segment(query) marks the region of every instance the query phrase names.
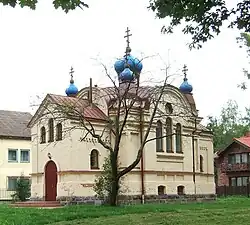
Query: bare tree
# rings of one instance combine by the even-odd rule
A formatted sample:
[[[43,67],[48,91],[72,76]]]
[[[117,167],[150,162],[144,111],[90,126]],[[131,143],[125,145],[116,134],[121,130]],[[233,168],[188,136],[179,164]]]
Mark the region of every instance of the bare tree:
[[[135,168],[141,160],[144,148],[147,143],[156,139],[164,138],[176,134],[173,132],[159,137],[149,138],[149,135],[155,125],[157,120],[171,116],[186,118],[190,119],[193,115],[188,107],[177,105],[178,108],[182,107],[182,109],[174,114],[171,112],[163,112],[158,106],[164,102],[163,96],[169,85],[168,80],[172,75],[168,75],[169,67],[166,67],[164,77],[161,83],[155,86],[140,86],[140,82],[139,77],[131,81],[121,82],[117,85],[114,78],[109,74],[106,66],[102,64],[107,77],[112,83],[112,87],[102,89],[106,96],[101,96],[107,100],[108,108],[108,115],[103,114],[103,118],[99,120],[99,125],[90,117],[86,113],[87,108],[99,109],[93,98],[92,83],[88,89],[88,98],[82,97],[70,97],[58,98],[54,96],[48,96],[47,102],[43,102],[40,107],[45,108],[44,113],[40,118],[47,119],[53,117],[64,122],[68,120],[75,121],[74,125],[70,126],[64,128],[64,133],[77,129],[83,130],[81,141],[90,136],[95,139],[100,144],[109,151],[111,167],[111,178],[112,176],[111,192],[109,198],[110,205],[116,205],[119,188],[119,182],[121,178]],[[119,168],[118,159],[123,133],[131,123],[137,126],[138,130],[141,130],[140,145],[137,151],[137,155],[132,163],[124,168]],[[110,133],[110,141],[104,138],[105,133]],[[100,133],[100,128],[95,128],[100,125],[104,128]]]

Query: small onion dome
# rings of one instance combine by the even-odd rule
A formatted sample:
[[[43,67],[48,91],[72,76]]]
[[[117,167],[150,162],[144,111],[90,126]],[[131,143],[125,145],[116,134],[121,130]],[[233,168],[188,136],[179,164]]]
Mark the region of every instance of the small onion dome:
[[[70,97],[72,97],[76,96],[78,92],[78,88],[75,86],[73,78],[71,78],[69,87],[65,90],[66,95]]]
[[[180,86],[179,88],[181,92],[186,93],[191,93],[193,89],[192,84],[191,86],[188,82],[188,79],[185,77],[183,80],[183,82]]]
[[[129,69],[131,68],[126,67],[119,75],[119,79],[122,81],[132,81],[134,79],[133,72]]]

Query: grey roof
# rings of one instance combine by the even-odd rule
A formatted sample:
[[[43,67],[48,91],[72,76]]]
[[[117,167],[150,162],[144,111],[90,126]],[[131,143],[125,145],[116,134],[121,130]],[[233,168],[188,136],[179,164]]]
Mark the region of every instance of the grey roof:
[[[32,115],[31,114],[27,112],[11,111],[4,110],[0,110],[0,136],[16,138],[30,138],[31,136],[31,132],[27,125],[31,119],[32,117]]]

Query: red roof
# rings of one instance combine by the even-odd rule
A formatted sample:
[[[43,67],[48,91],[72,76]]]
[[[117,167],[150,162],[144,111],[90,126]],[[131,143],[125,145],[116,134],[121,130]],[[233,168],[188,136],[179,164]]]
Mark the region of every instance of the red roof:
[[[230,146],[235,142],[241,145],[243,145],[248,148],[250,148],[250,132],[246,134],[246,135],[239,138],[233,138],[232,142],[225,148],[221,150],[217,151],[217,154],[218,156],[225,152],[228,148]]]
[[[248,136],[244,136],[239,138],[235,138],[232,140],[234,140],[241,143],[250,148],[250,136],[246,135]]]
[[[104,114],[105,113],[94,104],[90,105],[88,100],[84,99],[83,99],[72,97],[58,95],[50,94],[49,95],[55,103],[59,105],[63,105],[74,106],[75,109],[79,112],[83,112],[84,116],[84,118],[100,120],[107,120],[108,117]]]

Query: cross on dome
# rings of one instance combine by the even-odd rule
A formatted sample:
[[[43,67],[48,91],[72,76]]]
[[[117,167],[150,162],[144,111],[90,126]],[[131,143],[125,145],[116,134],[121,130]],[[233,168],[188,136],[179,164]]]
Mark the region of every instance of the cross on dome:
[[[73,67],[71,66],[70,72],[69,73],[71,77],[70,82],[70,83],[74,83],[73,77],[74,71]]]
[[[184,75],[184,79],[186,79],[188,69],[186,64],[184,64],[183,69],[182,71]]]
[[[125,53],[127,57],[130,53],[131,51],[130,45],[130,42],[129,37],[133,35],[131,33],[130,35],[130,30],[127,26],[126,32],[125,30],[126,34],[124,37],[125,38],[126,38],[127,45]]]

